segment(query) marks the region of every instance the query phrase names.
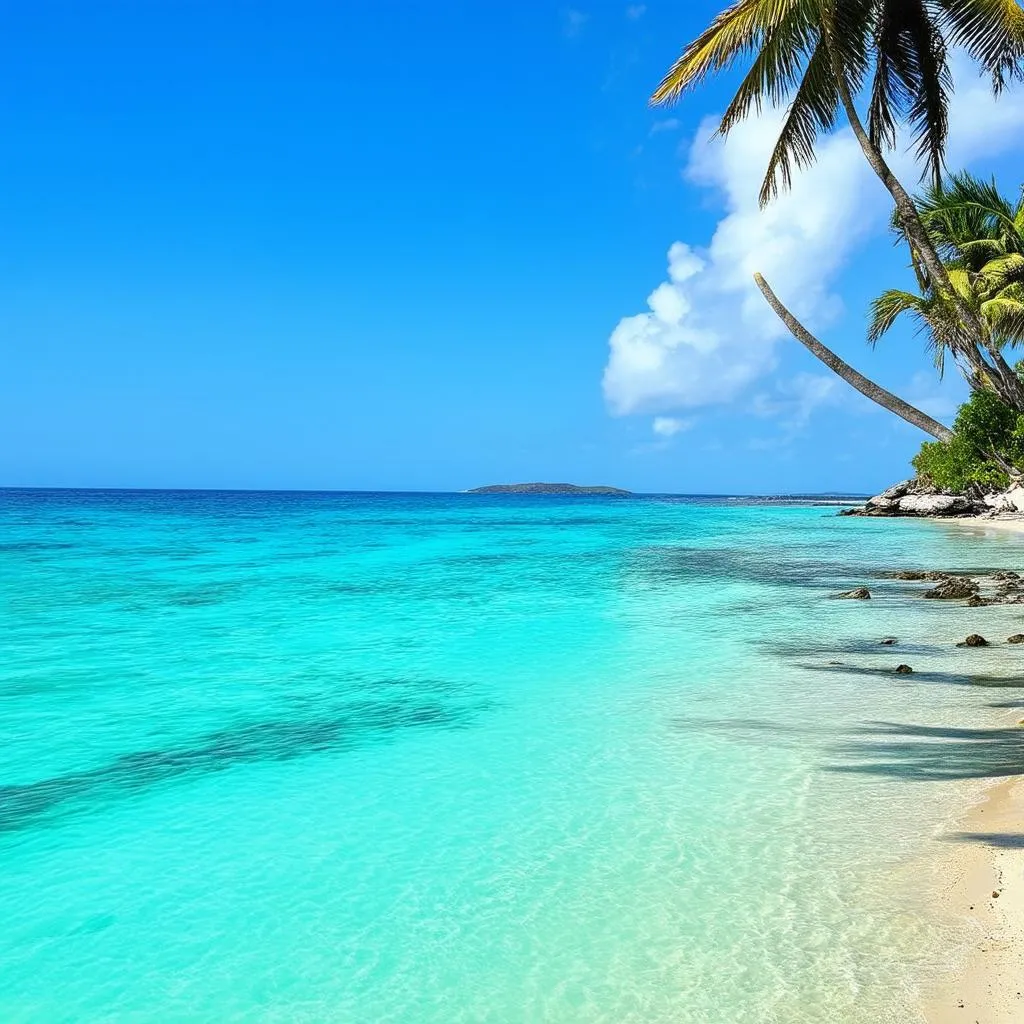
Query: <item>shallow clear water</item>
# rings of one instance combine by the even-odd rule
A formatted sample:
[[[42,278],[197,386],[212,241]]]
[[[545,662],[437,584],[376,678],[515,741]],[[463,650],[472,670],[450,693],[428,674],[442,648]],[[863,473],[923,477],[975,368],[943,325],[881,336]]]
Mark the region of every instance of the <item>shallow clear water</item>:
[[[951,641],[977,629],[997,638],[1022,627],[1014,608],[963,609],[918,599],[915,586],[872,580],[870,571],[895,566],[1021,567],[1022,542],[925,523],[839,519],[830,508],[747,506],[731,502],[456,496],[68,492],[0,492],[0,871],[0,1020],[15,1021],[674,1022],[905,1022],[915,1019],[915,989],[958,939],[957,926],[928,914],[929,878],[906,868],[943,824],[954,788],[996,770],[995,755],[942,727],[995,725],[1019,692],[1014,683],[1016,649],[956,650]],[[869,582],[872,602],[830,602],[829,592]],[[912,678],[890,674],[898,660],[915,665]],[[897,649],[877,645],[884,634],[900,636]]]

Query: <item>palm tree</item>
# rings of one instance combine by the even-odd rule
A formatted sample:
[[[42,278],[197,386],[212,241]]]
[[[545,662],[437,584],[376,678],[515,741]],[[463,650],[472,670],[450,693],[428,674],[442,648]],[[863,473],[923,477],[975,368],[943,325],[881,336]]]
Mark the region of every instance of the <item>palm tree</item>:
[[[793,171],[812,162],[818,134],[833,130],[842,110],[871,168],[891,194],[902,228],[937,290],[956,308],[967,332],[983,347],[986,330],[976,311],[956,292],[910,196],[888,166],[882,151],[894,145],[899,124],[908,124],[926,173],[936,185],[941,177],[948,124],[947,113],[952,81],[947,55],[952,47],[963,47],[990,78],[997,93],[1012,79],[1024,77],[1024,10],[1016,0],[737,0],[685,49],[651,97],[654,104],[671,102],[713,74],[749,57],[750,66],[718,127],[722,134],[765,104],[790,103],[759,194],[763,205],[791,182]],[[866,126],[854,101],[867,88],[869,95]],[[1016,405],[1024,410],[1024,386],[1020,387]],[[1000,374],[1013,374],[1008,366],[1000,366]],[[997,365],[1003,359],[998,352],[992,358]]]
[[[951,430],[935,419],[862,375],[814,337],[780,301],[761,274],[754,274],[755,282],[768,303],[797,340],[802,344],[816,357],[858,391],[887,410],[942,441],[949,441],[953,435]]]
[[[1021,380],[1002,356],[1003,348],[1024,342],[1024,192],[1015,204],[1001,196],[994,182],[984,182],[968,174],[959,174],[928,189],[917,201],[922,222],[945,263],[947,278],[961,305],[968,306],[984,328],[983,345],[977,346],[975,338],[966,331],[958,310],[935,285],[912,245],[911,250],[919,292],[889,289],[873,301],[868,333],[869,342],[876,344],[902,315],[911,317],[925,335],[940,373],[949,354],[973,388],[988,388],[1014,409]],[[894,219],[894,229],[905,238],[903,226]]]

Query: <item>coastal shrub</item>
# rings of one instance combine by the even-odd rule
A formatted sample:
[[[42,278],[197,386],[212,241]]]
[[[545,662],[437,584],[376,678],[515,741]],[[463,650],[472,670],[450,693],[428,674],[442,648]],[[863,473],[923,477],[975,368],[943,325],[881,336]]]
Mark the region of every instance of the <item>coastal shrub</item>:
[[[919,478],[943,490],[961,493],[969,491],[989,492],[1007,487],[1010,479],[1003,464],[1024,470],[1024,417],[1010,409],[992,392],[977,389],[959,409],[953,427],[953,438],[947,442],[925,442],[912,461]]]

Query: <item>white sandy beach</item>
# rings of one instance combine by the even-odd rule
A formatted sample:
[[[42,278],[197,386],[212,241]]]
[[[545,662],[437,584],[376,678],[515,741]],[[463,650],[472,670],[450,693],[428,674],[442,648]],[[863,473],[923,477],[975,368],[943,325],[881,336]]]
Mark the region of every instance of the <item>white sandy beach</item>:
[[[937,992],[929,994],[924,1013],[929,1024],[949,1024],[966,1021],[976,1024],[1013,1024],[1024,1019],[1024,780],[1012,776],[989,787],[982,803],[970,809],[962,821],[963,841],[951,842],[948,859],[941,869],[950,882],[942,897],[949,914],[968,917],[976,926],[977,939]]]
[[[973,531],[983,533],[988,531],[1024,533],[1024,514],[1015,515],[1011,514],[1007,514],[989,519],[985,519],[974,517],[955,517],[936,521],[938,522],[955,524],[959,527],[969,528]]]
[[[955,834],[939,838],[952,840],[940,870],[949,881],[941,896],[948,915],[967,918],[976,926],[976,939],[936,992],[928,993],[924,1015],[929,1024],[951,1024],[964,1021],[974,1024],[1016,1024],[1024,1019],[1024,781],[1019,774],[996,780],[985,789],[983,800],[964,811]],[[1024,517],[1007,516],[993,519],[966,518],[946,521],[975,533],[1024,533]],[[1011,712],[1005,723],[1006,729],[1020,726],[1024,712],[1023,708]]]

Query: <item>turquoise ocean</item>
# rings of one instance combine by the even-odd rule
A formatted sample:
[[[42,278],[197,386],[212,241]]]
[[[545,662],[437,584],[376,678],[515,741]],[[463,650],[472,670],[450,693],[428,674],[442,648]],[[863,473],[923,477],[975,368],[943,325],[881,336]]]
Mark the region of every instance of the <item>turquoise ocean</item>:
[[[971,932],[931,907],[942,880],[932,867],[956,809],[999,767],[969,731],[1003,723],[1016,703],[1015,649],[957,650],[952,642],[975,630],[1001,637],[1021,629],[1021,610],[951,608],[872,574],[895,567],[1022,568],[1023,542],[930,523],[838,518],[833,507],[707,499],[277,493],[0,491],[0,1022],[22,1022],[592,1022],[596,1024],[917,1021],[917,995]],[[829,593],[867,583],[872,601],[833,601]],[[910,678],[891,673],[900,660],[915,666]]]

